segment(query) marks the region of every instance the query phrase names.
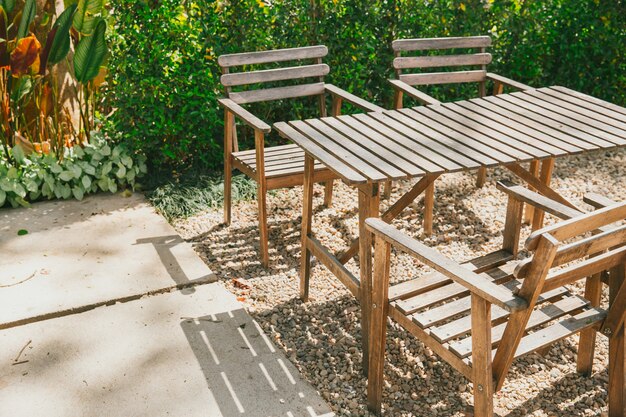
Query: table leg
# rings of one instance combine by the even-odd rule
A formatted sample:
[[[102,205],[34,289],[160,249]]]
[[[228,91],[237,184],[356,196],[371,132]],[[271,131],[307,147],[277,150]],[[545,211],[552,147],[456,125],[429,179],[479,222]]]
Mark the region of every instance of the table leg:
[[[440,174],[428,174],[422,178],[405,194],[401,197],[380,216],[382,220],[389,223],[396,217],[412,202],[418,197],[438,178]],[[337,257],[342,264],[346,264],[351,259],[355,256],[358,251],[359,245],[359,239],[355,238],[348,249]]]
[[[424,199],[423,222],[423,228],[425,236],[431,236],[433,228],[434,194],[435,193],[434,182],[427,187],[424,193]]]
[[[369,350],[369,332],[371,308],[372,268],[372,234],[368,232],[365,226],[365,219],[379,216],[379,205],[380,201],[379,188],[378,184],[367,184],[359,187],[359,257],[360,279],[361,326],[362,348],[363,353],[362,364],[364,373],[367,377],[368,370]]]
[[[309,294],[309,286],[311,262],[311,253],[308,246],[308,237],[311,233],[313,206],[313,185],[314,159],[308,155],[305,155],[304,170],[303,199],[303,209],[301,235],[301,259],[300,282],[300,296],[303,301],[307,301]]]
[[[534,212],[534,206],[527,204],[525,209],[524,218],[524,224],[530,224],[533,218]],[[529,171],[532,176],[539,178],[539,169],[540,165],[538,160],[530,161]],[[532,191],[536,190],[531,186],[527,187]]]
[[[576,210],[582,211],[577,207],[541,181],[536,177],[522,167],[517,163],[504,165],[508,169],[529,185],[536,189],[537,192],[549,198]]]
[[[550,184],[552,174],[554,165],[554,158],[550,158],[543,160],[541,166],[540,181],[547,186],[551,185]],[[544,218],[544,211],[536,208],[533,215],[532,224],[532,231],[538,230],[542,227]]]

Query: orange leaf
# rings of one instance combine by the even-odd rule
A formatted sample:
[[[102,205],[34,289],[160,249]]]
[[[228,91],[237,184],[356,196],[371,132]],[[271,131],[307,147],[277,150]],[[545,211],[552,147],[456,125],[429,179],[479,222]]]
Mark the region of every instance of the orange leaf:
[[[18,77],[31,72],[30,71],[32,66],[32,72],[39,72],[39,57],[41,46],[35,35],[30,36],[26,37],[19,40],[15,48],[11,54],[11,72],[14,77]]]

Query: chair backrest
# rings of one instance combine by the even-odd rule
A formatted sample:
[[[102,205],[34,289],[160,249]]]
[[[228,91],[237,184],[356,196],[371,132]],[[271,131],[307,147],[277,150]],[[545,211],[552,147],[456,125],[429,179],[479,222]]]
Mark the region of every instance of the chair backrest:
[[[533,257],[525,260],[518,264],[514,273],[515,277],[534,280],[532,274],[535,264],[542,261],[542,255],[538,249],[540,240],[549,238],[557,242],[555,253],[548,270],[541,291],[543,293],[626,263],[626,225],[607,227],[607,225],[626,220],[626,201],[599,210],[545,227],[533,233],[526,242],[526,248],[534,252]]]
[[[486,52],[486,48],[491,46],[491,38],[487,36],[473,36],[470,37],[428,38],[412,39],[400,39],[392,41],[392,46],[395,56],[393,63],[397,78],[410,86],[441,84],[450,84],[472,82],[478,82],[480,87],[480,95],[484,96],[484,86],[486,78],[486,65],[492,61],[492,55]],[[454,54],[443,54],[433,55],[433,51],[444,52],[452,49],[456,50],[463,49],[471,49],[474,53]],[[435,70],[446,67],[479,67],[475,69],[443,72]],[[403,54],[421,52],[421,55],[403,56]],[[418,69],[423,71],[406,73],[403,72]]]
[[[329,73],[329,66],[322,63],[322,58],[328,54],[327,46],[319,45],[315,46],[223,55],[218,58],[218,63],[222,70],[221,82],[225,89],[226,95],[236,103],[242,104],[324,94],[324,76]],[[266,88],[250,88],[251,84],[255,86],[266,83],[282,82],[292,81],[292,85]],[[309,60],[312,64],[276,68],[275,64],[291,61],[302,61]],[[293,85],[293,81],[314,78],[315,81],[303,84]],[[233,67],[243,67],[241,71],[234,73],[230,72]],[[271,65],[271,69],[257,69],[256,66]],[[247,87],[247,89],[233,92],[233,87]],[[246,66],[255,65],[255,70],[247,70]]]

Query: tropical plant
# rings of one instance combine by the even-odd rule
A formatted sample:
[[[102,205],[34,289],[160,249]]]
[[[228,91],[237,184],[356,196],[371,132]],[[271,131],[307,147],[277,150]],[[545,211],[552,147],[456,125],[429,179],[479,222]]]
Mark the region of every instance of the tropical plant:
[[[51,151],[62,158],[64,154],[63,149],[86,141],[94,127],[97,87],[103,82],[98,79],[107,51],[104,35],[106,27],[103,17],[103,0],[82,0],[70,2],[54,22],[44,17],[37,23],[36,0],[26,0],[22,10],[15,10],[15,0],[0,0],[0,127],[2,131],[3,156],[12,164],[17,164],[13,147],[18,146],[27,154],[35,150],[46,152]],[[67,58],[72,42],[75,49],[72,68],[77,83],[76,92],[79,103],[80,117],[78,129],[73,126],[71,114],[60,104],[58,79],[54,76],[52,68]],[[47,32],[43,45],[31,29],[36,23]]]

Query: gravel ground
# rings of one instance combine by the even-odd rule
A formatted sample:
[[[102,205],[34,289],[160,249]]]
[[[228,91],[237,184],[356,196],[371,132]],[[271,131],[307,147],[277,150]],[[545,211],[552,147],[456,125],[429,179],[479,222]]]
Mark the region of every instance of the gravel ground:
[[[360,309],[356,301],[326,268],[314,261],[311,282],[311,301],[303,303],[298,299],[302,189],[297,188],[272,192],[269,198],[270,252],[270,270],[261,269],[258,257],[257,209],[255,201],[240,203],[234,209],[233,224],[229,227],[220,226],[222,211],[211,211],[174,223],[178,231],[185,239],[195,243],[195,248],[212,270],[222,278],[277,344],[340,416],[366,416],[366,381],[361,372]],[[575,371],[577,337],[570,338],[553,347],[543,356],[532,354],[516,361],[503,388],[495,397],[496,412],[502,416],[606,416],[607,386],[607,339],[601,335],[597,341],[593,376],[579,376]],[[475,189],[473,174],[445,174],[437,183],[433,237],[423,238],[421,223],[422,200],[416,201],[394,222],[396,226],[459,262],[500,248],[506,203],[505,195],[495,188],[494,179],[513,179],[507,170],[489,170],[490,181],[483,189]],[[386,416],[471,416],[472,384],[397,325],[390,324],[388,334],[383,409]],[[619,200],[626,199],[626,150],[574,156],[557,160],[552,186],[566,197],[583,205],[581,196],[590,191]],[[333,208],[322,208],[323,188],[316,185],[314,202],[316,206],[313,229],[320,240],[335,251],[343,249],[357,233],[357,194],[355,190],[336,182]],[[405,280],[426,273],[428,269],[406,255],[393,254],[392,279]],[[411,182],[394,183],[392,202],[410,187]],[[347,266],[356,273],[356,264],[352,260]],[[525,226],[522,238],[528,235],[529,229]],[[556,220],[547,215],[547,223]],[[383,200],[381,210],[389,204]]]

